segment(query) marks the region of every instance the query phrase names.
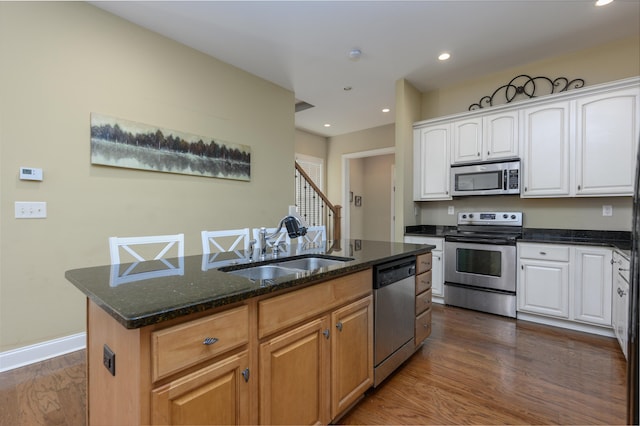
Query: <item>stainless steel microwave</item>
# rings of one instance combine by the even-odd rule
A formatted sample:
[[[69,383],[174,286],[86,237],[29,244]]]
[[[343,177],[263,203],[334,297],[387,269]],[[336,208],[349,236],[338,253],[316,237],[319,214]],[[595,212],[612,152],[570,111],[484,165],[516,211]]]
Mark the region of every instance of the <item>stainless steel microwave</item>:
[[[451,166],[451,196],[520,194],[521,178],[519,158],[506,161],[475,163],[471,164]]]

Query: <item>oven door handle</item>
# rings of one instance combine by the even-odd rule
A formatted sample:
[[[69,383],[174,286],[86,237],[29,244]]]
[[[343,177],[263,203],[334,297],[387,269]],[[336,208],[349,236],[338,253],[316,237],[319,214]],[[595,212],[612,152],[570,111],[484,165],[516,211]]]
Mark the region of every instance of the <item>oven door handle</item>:
[[[444,241],[450,242],[473,243],[480,244],[503,245],[513,245],[513,242],[503,238],[490,239],[484,238],[455,237],[451,236],[452,237],[446,237]]]

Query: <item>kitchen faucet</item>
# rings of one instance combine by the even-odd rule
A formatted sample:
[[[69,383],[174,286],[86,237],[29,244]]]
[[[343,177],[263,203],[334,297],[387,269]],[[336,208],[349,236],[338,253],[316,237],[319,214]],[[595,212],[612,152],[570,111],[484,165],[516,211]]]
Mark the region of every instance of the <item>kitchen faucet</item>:
[[[260,253],[262,258],[266,257],[267,244],[268,240],[279,234],[283,225],[286,226],[287,231],[290,238],[297,238],[306,235],[307,230],[300,218],[292,215],[287,215],[281,220],[277,229],[274,233],[267,235],[266,227],[261,227],[259,232],[260,242]],[[278,245],[273,247],[274,256],[277,255]]]

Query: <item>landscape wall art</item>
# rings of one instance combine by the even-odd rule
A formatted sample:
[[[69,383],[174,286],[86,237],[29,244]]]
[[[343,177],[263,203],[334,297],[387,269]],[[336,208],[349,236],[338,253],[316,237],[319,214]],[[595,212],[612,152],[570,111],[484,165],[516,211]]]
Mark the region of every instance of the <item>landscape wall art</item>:
[[[248,181],[250,180],[251,151],[249,146],[229,143],[214,139],[98,114],[91,113],[91,164],[163,172]]]

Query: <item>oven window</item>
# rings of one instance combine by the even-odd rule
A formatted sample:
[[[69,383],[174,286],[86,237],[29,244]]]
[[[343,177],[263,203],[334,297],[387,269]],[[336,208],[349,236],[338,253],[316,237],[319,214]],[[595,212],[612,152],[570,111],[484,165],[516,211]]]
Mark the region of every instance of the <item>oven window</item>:
[[[482,275],[500,277],[502,268],[501,262],[502,258],[502,254],[500,251],[496,251],[458,248],[456,253],[457,267],[457,271]]]
[[[501,180],[502,176],[502,171],[491,171],[489,172],[483,172],[464,174],[459,174],[455,176],[455,189],[459,191],[488,190],[502,189],[502,184]]]

